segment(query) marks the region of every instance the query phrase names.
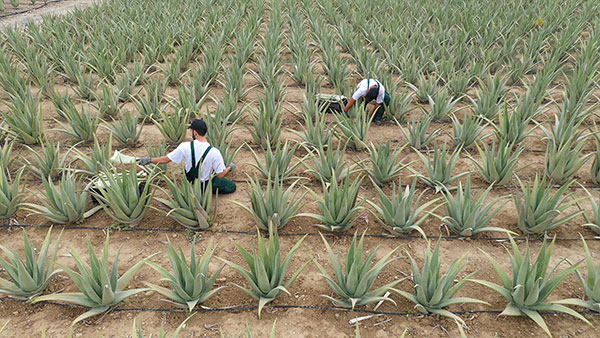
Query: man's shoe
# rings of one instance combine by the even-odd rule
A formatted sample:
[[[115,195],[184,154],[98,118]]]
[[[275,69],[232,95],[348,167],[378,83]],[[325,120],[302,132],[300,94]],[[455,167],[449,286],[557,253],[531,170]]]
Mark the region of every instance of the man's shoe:
[[[375,125],[380,126],[381,126],[383,122],[380,120],[375,120],[373,121]]]

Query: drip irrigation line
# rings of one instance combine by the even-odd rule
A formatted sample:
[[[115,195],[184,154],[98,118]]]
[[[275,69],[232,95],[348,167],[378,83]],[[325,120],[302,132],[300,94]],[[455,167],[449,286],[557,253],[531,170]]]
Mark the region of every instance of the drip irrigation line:
[[[149,228],[135,227],[114,229],[120,231],[135,231],[158,232],[187,232],[188,230],[198,233],[216,233],[240,235],[256,236],[256,232],[252,231],[217,229],[204,229],[192,230],[184,228],[169,228],[153,227]],[[0,225],[0,228],[11,229],[15,227],[28,228],[48,228],[52,227],[56,228],[74,230],[98,230],[103,231],[112,229],[108,226],[104,227],[50,224],[13,223],[15,224],[6,224]],[[315,232],[301,232],[297,233],[291,232],[280,232],[279,237],[294,237],[305,236],[316,237],[320,236],[329,237],[353,237],[354,233],[341,233],[327,232],[323,233]],[[430,236],[430,238],[440,238],[444,240],[459,240],[496,242],[509,241],[509,237],[477,237],[455,236],[448,235],[446,236]],[[399,234],[366,234],[363,235],[368,238],[395,239],[422,239],[423,237],[419,235]],[[516,241],[543,241],[545,237],[512,237]],[[580,237],[556,237],[555,241],[581,241]],[[595,237],[583,238],[587,241],[600,241],[600,235]]]
[[[0,19],[16,15],[27,13],[44,7],[52,3],[56,3],[64,1],[65,0],[49,0],[47,1],[46,1],[42,4],[38,6],[31,8],[13,12],[0,15]]]
[[[262,308],[269,309],[308,309],[328,311],[334,311],[378,315],[423,317],[436,316],[432,313],[407,312],[389,311],[381,311],[365,309],[356,309],[317,305],[298,305],[287,304],[283,305],[266,305]],[[185,313],[185,309],[169,308],[135,307],[116,307],[108,310],[108,312],[172,312]],[[259,307],[255,305],[241,306],[219,307],[216,308],[202,307],[195,309],[191,312],[197,313],[220,312],[230,312],[255,310]],[[462,310],[451,312],[457,315],[474,314],[501,314],[502,310]],[[87,309],[89,308],[80,305],[49,301],[42,301],[37,304],[62,306],[62,307]],[[27,301],[8,297],[1,297],[0,301],[13,301],[21,303],[27,303]],[[539,311],[540,314],[547,315],[564,315],[565,313],[554,311]],[[591,311],[579,312],[579,314],[584,315],[600,316],[600,313]]]

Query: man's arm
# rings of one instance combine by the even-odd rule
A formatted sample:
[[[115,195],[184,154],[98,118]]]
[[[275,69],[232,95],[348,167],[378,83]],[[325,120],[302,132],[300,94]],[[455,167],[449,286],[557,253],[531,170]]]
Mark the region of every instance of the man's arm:
[[[347,113],[355,103],[357,101],[353,98],[350,98],[350,99],[344,109],[345,112]]]
[[[372,108],[371,115],[374,115],[377,110],[381,105],[381,103],[378,103],[378,105],[377,103],[373,109]]]
[[[221,173],[214,175],[220,178],[224,178],[232,169],[231,165],[230,167],[229,165],[228,167],[224,169]]]
[[[162,156],[160,157],[150,158],[150,163],[159,164],[166,164],[171,162],[171,159],[167,156]]]

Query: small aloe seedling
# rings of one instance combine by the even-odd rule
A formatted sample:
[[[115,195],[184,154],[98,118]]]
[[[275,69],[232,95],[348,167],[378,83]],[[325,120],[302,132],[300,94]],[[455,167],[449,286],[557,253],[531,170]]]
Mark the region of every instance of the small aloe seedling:
[[[518,228],[525,234],[533,234],[542,235],[549,231],[574,218],[583,213],[583,210],[576,211],[563,216],[567,208],[578,203],[581,199],[572,198],[574,193],[565,194],[566,190],[570,187],[571,181],[563,185],[552,195],[552,186],[547,184],[545,176],[540,179],[536,176],[533,185],[529,184],[525,185],[521,180],[517,178],[520,185],[520,193],[513,194],[513,199],[517,210],[518,218]],[[571,201],[566,201],[571,197]]]
[[[441,204],[431,209],[433,210],[426,211],[430,206],[440,200],[441,197],[432,200],[420,205],[420,202],[427,190],[423,190],[417,197],[416,192],[416,184],[417,180],[415,177],[411,185],[406,185],[406,189],[402,193],[401,183],[393,184],[392,193],[390,197],[377,185],[374,186],[377,192],[378,205],[368,200],[366,201],[375,209],[376,213],[371,212],[382,227],[393,234],[400,234],[410,232],[416,229],[423,237],[427,237],[420,226]]]
[[[79,254],[72,248],[70,252],[77,265],[78,272],[63,265],[58,264],[77,286],[81,292],[52,294],[36,297],[32,299],[33,304],[44,301],[56,301],[70,303],[91,309],[73,320],[70,329],[78,322],[105,312],[125,299],[141,292],[146,292],[150,289],[126,289],[128,284],[151,256],[139,261],[119,277],[118,268],[120,247],[111,265],[108,258],[109,246],[109,236],[107,234],[101,258],[96,254],[89,238],[88,243],[89,264],[85,262]]]
[[[456,197],[449,193],[444,194],[447,216],[440,218],[452,231],[462,236],[469,236],[486,231],[494,231],[507,232],[507,230],[497,227],[486,226],[492,219],[502,208],[507,202],[500,205],[497,203],[508,196],[498,197],[486,205],[485,203],[488,195],[492,188],[491,184],[486,190],[474,196],[471,191],[471,179],[469,175],[463,190],[462,182],[458,182],[458,188],[456,192]]]
[[[149,283],[144,283],[149,287],[163,296],[168,298],[168,302],[179,308],[187,309],[190,313],[199,304],[201,304],[225,287],[223,286],[213,289],[214,284],[224,266],[218,269],[213,275],[209,277],[208,271],[210,263],[214,253],[213,241],[211,239],[204,253],[201,257],[197,257],[195,253],[195,243],[192,243],[189,263],[180,247],[178,252],[169,240],[167,254],[171,263],[172,268],[172,272],[155,263],[148,261],[146,263],[162,275],[163,279],[168,282],[171,287],[170,289]]]
[[[490,304],[480,300],[468,297],[455,297],[456,294],[464,285],[477,272],[474,272],[455,282],[459,273],[466,267],[468,263],[464,261],[467,255],[466,254],[452,262],[445,274],[441,275],[440,248],[440,240],[438,240],[433,251],[431,251],[429,242],[426,250],[424,253],[424,262],[422,271],[408,251],[406,252],[411,262],[412,274],[412,278],[414,285],[414,292],[410,293],[401,290],[393,289],[392,290],[414,303],[417,311],[424,314],[435,314],[453,319],[464,325],[464,321],[460,317],[444,308],[456,304],[465,303]]]
[[[28,167],[34,174],[40,178],[55,178],[60,175],[65,165],[67,154],[60,160],[60,145],[53,142],[49,142],[45,144],[41,143],[41,155],[33,149],[27,146],[28,150],[32,152],[36,160],[32,162],[25,160]]]
[[[29,299],[34,296],[41,294],[49,283],[51,278],[61,270],[53,270],[62,233],[57,237],[53,251],[49,252],[50,248],[51,234],[52,228],[50,228],[41,247],[38,251],[38,257],[36,261],[35,256],[36,250],[32,246],[30,241],[25,231],[23,231],[25,260],[23,260],[13,248],[8,248],[2,245],[0,247],[8,257],[8,261],[0,257],[0,264],[9,276],[9,281],[0,277],[0,292],[17,299]]]
[[[315,262],[322,275],[335,293],[340,298],[338,299],[325,295],[322,296],[332,301],[334,305],[353,309],[357,306],[369,304],[382,301],[389,301],[395,304],[392,299],[383,295],[401,281],[399,280],[394,281],[375,289],[372,289],[377,278],[383,269],[398,258],[389,258],[396,252],[397,248],[389,251],[378,261],[374,265],[372,262],[377,253],[379,246],[375,247],[368,255],[363,249],[364,233],[357,243],[357,235],[356,232],[345,258],[340,257],[340,252],[334,253],[331,247],[321,233],[321,237],[327,250],[331,265],[335,275],[333,276],[327,273],[323,266],[315,260]],[[346,263],[345,267],[342,265]]]
[[[306,236],[306,235],[295,244],[282,261],[282,256],[279,238],[276,225],[269,225],[269,241],[266,243],[259,230],[258,233],[258,245],[257,250],[251,254],[245,249],[236,244],[238,250],[243,257],[248,267],[248,269],[229,261],[219,258],[243,276],[251,287],[246,288],[234,283],[234,285],[259,301],[258,308],[258,315],[260,319],[262,309],[266,304],[276,299],[284,293],[290,294],[288,290],[291,285],[310,262],[311,260],[306,261],[285,283],[284,281],[292,259],[295,253],[300,247]]]
[[[351,184],[351,180],[347,177],[343,182],[339,182],[334,176],[331,182],[322,182],[323,195],[322,197],[313,191],[309,189],[309,191],[316,200],[322,215],[310,213],[304,213],[299,215],[313,218],[322,223],[316,226],[328,231],[344,232],[354,225],[357,219],[357,214],[362,210],[365,199],[358,200],[358,194],[362,177],[357,177]]]
[[[505,272],[497,261],[488,254],[484,252],[500,278],[501,284],[480,280],[472,280],[497,292],[510,302],[500,315],[519,316],[527,316],[543,329],[548,335],[552,336],[539,311],[551,311],[569,314],[591,325],[582,315],[559,303],[565,303],[565,301],[547,301],[548,297],[557,286],[569,275],[579,267],[579,265],[572,266],[560,272],[557,272],[558,267],[566,259],[562,259],[548,272],[554,244],[554,239],[548,246],[545,238],[535,261],[531,264],[532,259],[528,242],[523,255],[513,239],[509,234],[513,253],[508,252],[512,268],[512,277]]]

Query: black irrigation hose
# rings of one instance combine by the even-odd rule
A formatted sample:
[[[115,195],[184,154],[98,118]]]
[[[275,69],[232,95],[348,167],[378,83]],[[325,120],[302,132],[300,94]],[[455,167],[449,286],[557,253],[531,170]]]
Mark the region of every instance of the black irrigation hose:
[[[110,228],[108,227],[77,226],[40,224],[15,223],[13,224],[6,224],[0,225],[0,228],[12,229],[14,227],[48,228],[52,227],[57,228],[75,230],[98,230],[104,231]],[[279,233],[280,237],[308,236],[343,237],[353,237],[354,233],[335,233],[331,232],[325,233],[312,232],[296,233]],[[476,237],[454,236],[430,236],[447,240],[493,241],[509,241],[508,237]],[[192,231],[198,233],[216,233],[255,236],[257,232],[251,231],[232,230],[222,229],[201,229]],[[156,227],[150,228],[133,227],[129,228],[119,229],[119,231],[174,232],[185,232],[189,229],[181,228],[164,228]],[[368,238],[397,239],[422,239],[423,237],[419,235],[381,234],[365,234],[364,236]],[[543,241],[545,237],[512,237],[516,241]],[[581,241],[581,238],[576,238],[560,237],[554,239],[557,241]],[[600,236],[584,238],[587,241],[600,241]]]
[[[265,305],[264,309],[309,309],[329,311],[334,311],[369,314],[376,315],[401,316],[427,317],[436,315],[432,313],[426,314],[415,312],[380,311],[364,309],[355,309],[316,305]],[[121,308],[110,308],[108,312],[180,312],[184,314],[185,310],[172,308],[149,308],[143,307]],[[198,309],[193,310],[194,313],[221,312],[229,312],[255,310],[259,307],[253,305],[247,306],[237,306],[213,308],[202,307]],[[457,315],[470,314],[483,314],[487,313],[496,314],[500,314],[502,310],[464,310],[452,312]],[[85,309],[88,308],[80,305],[48,301],[43,301],[36,304],[53,305],[74,308],[81,308]],[[9,297],[1,297],[0,301],[13,301],[21,303],[25,303],[28,301],[16,299]],[[540,314],[549,315],[564,315],[565,313],[553,311],[539,311]],[[589,311],[584,312],[578,312],[579,314],[586,315],[600,316],[600,313]]]
[[[0,19],[16,15],[27,13],[44,7],[52,3],[56,3],[64,1],[65,0],[47,0],[42,4],[38,6],[31,8],[13,12],[9,13],[2,14],[0,15]]]

